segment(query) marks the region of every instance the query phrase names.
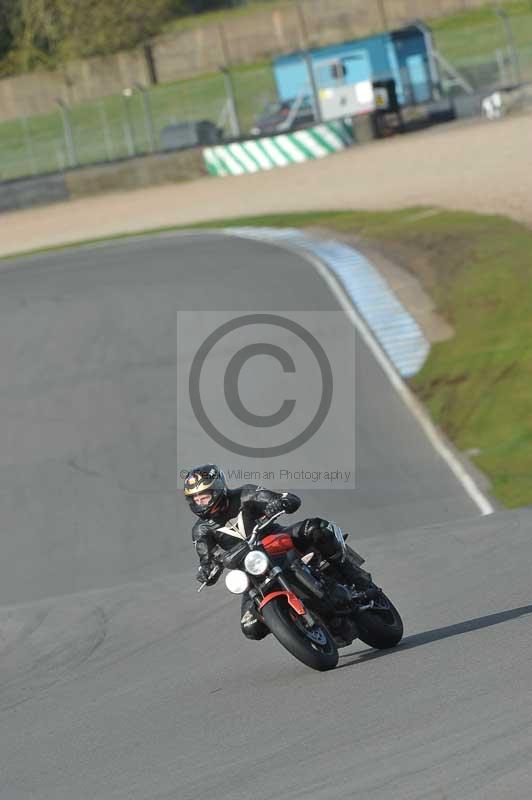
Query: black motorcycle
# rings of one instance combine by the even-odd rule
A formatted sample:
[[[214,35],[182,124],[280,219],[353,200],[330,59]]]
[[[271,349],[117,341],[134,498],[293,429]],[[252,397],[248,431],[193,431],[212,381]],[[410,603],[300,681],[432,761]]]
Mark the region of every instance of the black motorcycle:
[[[229,523],[222,530],[240,540],[233,548],[227,551],[218,550],[216,555],[218,562],[208,579],[227,569],[225,580],[228,590],[236,595],[248,592],[255,605],[257,614],[278,641],[296,658],[311,668],[321,671],[332,669],[338,664],[338,648],[349,646],[356,638],[374,648],[385,649],[397,646],[403,635],[403,625],[399,612],[381,589],[373,584],[361,592],[344,585],[334,572],[334,567],[313,550],[303,553],[297,550],[290,535],[280,530],[267,531],[282,511],[272,517],[259,519],[248,537],[241,512],[235,524]],[[346,558],[358,567],[365,560],[345,543],[348,534],[343,534],[339,527],[333,524],[334,530]]]

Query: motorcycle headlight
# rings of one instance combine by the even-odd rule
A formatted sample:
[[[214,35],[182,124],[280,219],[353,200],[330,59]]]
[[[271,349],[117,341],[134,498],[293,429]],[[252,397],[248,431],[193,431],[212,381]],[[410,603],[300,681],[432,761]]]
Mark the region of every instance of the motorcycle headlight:
[[[253,550],[245,557],[244,564],[245,568],[251,575],[261,575],[265,573],[270,565],[267,557],[261,550]]]
[[[249,588],[249,579],[245,572],[241,570],[231,570],[226,573],[225,582],[227,589],[234,594],[242,594]]]

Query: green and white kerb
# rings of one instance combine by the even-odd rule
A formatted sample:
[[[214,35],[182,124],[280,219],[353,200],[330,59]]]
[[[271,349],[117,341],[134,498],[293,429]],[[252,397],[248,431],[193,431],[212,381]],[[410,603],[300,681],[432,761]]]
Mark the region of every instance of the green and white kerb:
[[[203,154],[208,172],[215,176],[238,175],[271,169],[320,158],[345,149],[353,143],[353,135],[349,126],[342,121],[334,121],[285,134],[279,134],[271,137],[254,139],[236,143],[205,148]]]

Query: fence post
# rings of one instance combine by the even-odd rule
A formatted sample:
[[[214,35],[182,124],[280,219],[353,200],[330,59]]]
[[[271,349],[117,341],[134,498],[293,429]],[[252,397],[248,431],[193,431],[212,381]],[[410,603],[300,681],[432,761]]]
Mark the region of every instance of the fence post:
[[[56,101],[60,108],[62,119],[65,142],[69,165],[72,167],[78,166],[79,163],[76,151],[75,144],[68,107],[62,99],[57,98]]]
[[[513,69],[515,83],[521,84],[522,80],[519,58],[508,13],[503,8],[495,8],[494,11],[501,19],[503,23],[509,53]]]
[[[504,85],[508,82],[507,80],[505,59],[503,51],[498,47],[495,52],[496,58],[499,74],[499,82]]]
[[[155,134],[149,92],[149,90],[138,82],[134,85],[141,94],[142,100],[146,133],[149,146],[149,150],[152,154],[155,149]]]
[[[131,117],[130,104],[131,98],[133,93],[131,88],[125,88],[122,93],[123,105],[125,114],[124,123],[124,130],[128,155],[132,156],[136,155],[136,145],[134,135],[134,131]]]
[[[228,114],[231,132],[234,137],[241,137],[241,131],[238,117],[233,83],[231,74],[226,67],[220,67],[220,70],[223,76],[227,100]]]
[[[302,44],[302,49],[308,49],[309,45],[309,32],[306,19],[300,2],[299,1],[296,3],[297,15],[299,23],[300,33]]]
[[[230,66],[231,61],[229,48],[223,24],[219,23],[217,27],[223,59],[226,67]]]
[[[318,89],[314,73],[311,55],[307,50],[303,55],[306,65],[311,88],[315,119],[318,123],[322,123],[322,117]]]
[[[28,153],[31,171],[33,175],[37,174],[35,155],[27,118],[23,115],[20,119],[21,126],[23,131],[23,135],[25,143],[26,149]]]
[[[99,113],[104,136],[104,140],[106,149],[107,159],[110,161],[113,157],[113,152],[112,139],[109,126],[107,115],[105,109],[103,100],[100,98],[98,102]]]
[[[55,153],[59,172],[63,172],[65,167],[65,161],[60,141],[55,141]]]

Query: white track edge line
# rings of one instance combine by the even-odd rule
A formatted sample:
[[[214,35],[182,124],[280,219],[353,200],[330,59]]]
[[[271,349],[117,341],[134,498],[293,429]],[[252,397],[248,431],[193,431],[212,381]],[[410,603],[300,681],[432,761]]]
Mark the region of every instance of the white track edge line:
[[[415,396],[396,371],[364,320],[353,304],[345,289],[326,264],[317,256],[303,247],[291,246],[284,240],[276,240],[266,237],[261,240],[291,252],[295,250],[312,264],[331,290],[352,323],[362,337],[393,386],[409,410],[414,415],[433,446],[449,467],[466,492],[477,506],[484,517],[493,513],[495,509],[479,488],[472,477],[446,443],[425,410]],[[247,238],[236,233],[225,230],[226,235]]]

